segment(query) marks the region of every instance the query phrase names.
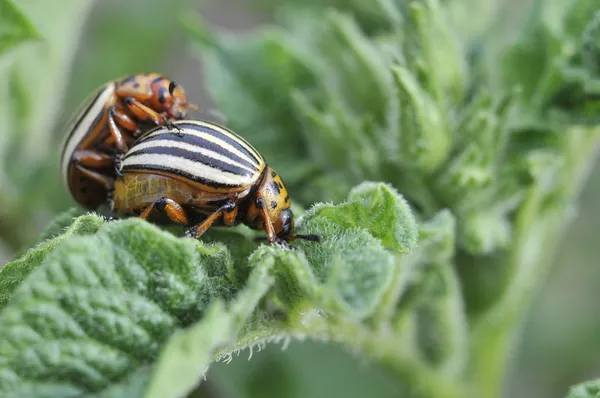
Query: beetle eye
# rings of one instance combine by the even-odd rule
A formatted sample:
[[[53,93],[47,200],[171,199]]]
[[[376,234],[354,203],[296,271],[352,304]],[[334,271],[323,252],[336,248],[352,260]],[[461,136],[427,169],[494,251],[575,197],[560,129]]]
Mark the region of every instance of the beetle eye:
[[[177,86],[177,83],[175,81],[171,81],[169,85],[168,90],[171,96],[172,96],[174,91]]]

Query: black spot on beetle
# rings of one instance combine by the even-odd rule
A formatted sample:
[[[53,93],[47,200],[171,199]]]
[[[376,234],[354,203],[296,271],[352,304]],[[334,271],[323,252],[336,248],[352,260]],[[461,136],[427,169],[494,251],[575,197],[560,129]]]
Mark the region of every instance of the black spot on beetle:
[[[140,87],[140,85],[137,81],[136,83],[134,83],[133,87],[136,88],[136,89]]]
[[[84,176],[83,176],[79,178],[79,182],[84,183],[86,183],[88,180],[88,178]]]
[[[166,102],[167,97],[168,93],[166,89],[163,87],[161,87],[159,91],[159,98],[158,98],[160,103],[162,104]]]
[[[263,209],[265,207],[265,203],[263,199],[261,198],[257,198],[256,201],[256,207],[259,209]]]
[[[285,202],[289,202],[290,200],[290,198],[288,194],[285,198]]]
[[[120,81],[120,84],[125,84],[134,81],[136,77],[135,75],[131,75],[126,77]]]
[[[270,188],[275,194],[279,195],[280,193],[280,189],[279,184],[273,181],[270,185]]]
[[[271,177],[274,178],[276,177],[277,173],[274,171],[271,172]]]
[[[80,191],[82,194],[86,194],[87,193],[87,189],[86,187],[82,187],[81,189],[80,187]]]
[[[272,209],[275,209],[277,206],[277,202],[275,201],[271,201],[271,205]]]

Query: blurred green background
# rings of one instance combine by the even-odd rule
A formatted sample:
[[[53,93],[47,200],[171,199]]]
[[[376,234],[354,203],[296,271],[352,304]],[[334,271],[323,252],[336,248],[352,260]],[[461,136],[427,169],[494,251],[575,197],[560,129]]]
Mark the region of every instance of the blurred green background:
[[[70,114],[93,89],[107,81],[129,73],[152,71],[162,72],[183,84],[191,100],[208,109],[211,104],[202,83],[202,67],[190,50],[178,18],[187,7],[197,8],[212,27],[242,32],[271,19],[268,15],[244,0],[205,0],[202,5],[190,1],[133,0],[129,1],[105,0],[92,6],[70,73],[63,106],[51,139],[52,153],[33,170],[19,181],[28,182],[28,188],[0,186],[0,191],[12,193],[0,199],[14,204],[0,211],[0,264],[4,264],[33,242],[36,236],[55,215],[74,205],[59,179],[57,161],[59,143],[64,132],[61,128]],[[579,209],[555,258],[554,264],[523,325],[521,339],[515,347],[514,363],[506,383],[505,397],[563,397],[570,385],[600,375],[600,314],[597,307],[600,302],[600,268],[597,260],[600,250],[595,232],[600,222],[600,165],[598,165],[581,197]],[[229,397],[366,397],[395,397],[398,386],[366,361],[336,347],[319,343],[292,343],[286,351],[276,344],[253,354],[252,362],[247,362],[249,352],[243,352],[229,364],[220,363],[213,367],[208,377],[216,379]],[[29,213],[31,222],[22,225],[22,213]],[[199,112],[189,116],[206,117],[206,113]],[[517,11],[513,13],[517,18],[519,2],[513,1]],[[4,170],[2,174],[14,174],[14,170]]]

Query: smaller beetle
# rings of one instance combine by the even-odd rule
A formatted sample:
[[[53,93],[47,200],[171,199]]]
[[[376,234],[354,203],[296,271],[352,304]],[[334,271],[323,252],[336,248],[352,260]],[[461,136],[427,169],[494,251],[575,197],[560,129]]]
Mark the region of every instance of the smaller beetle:
[[[187,98],[182,87],[166,77],[156,73],[131,75],[116,81],[109,82],[96,90],[80,107],[70,120],[67,135],[63,143],[61,157],[61,172],[65,184],[77,202],[87,208],[93,210],[106,202],[114,180],[116,158],[126,152],[129,145],[146,131],[158,125],[172,126],[171,121],[184,118],[187,114],[188,109],[197,109],[195,105],[188,104]]]
[[[287,242],[298,238],[307,240],[318,241],[320,237],[313,235],[293,235],[294,217],[290,207],[291,201],[282,179],[253,147],[240,136],[221,126],[207,122],[183,120],[173,122],[180,134],[174,134],[164,127],[156,127],[136,141],[122,160],[114,188],[112,210],[115,214],[124,216],[137,215],[143,219],[166,217],[169,221],[190,227],[186,232],[186,236],[198,238],[212,225],[231,226],[242,223],[254,229],[266,230],[268,242]]]

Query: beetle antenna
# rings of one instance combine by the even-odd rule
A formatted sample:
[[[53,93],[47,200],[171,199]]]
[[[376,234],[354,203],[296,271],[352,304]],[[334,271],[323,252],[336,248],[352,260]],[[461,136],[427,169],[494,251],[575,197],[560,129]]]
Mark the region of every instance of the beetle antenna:
[[[291,238],[294,239],[301,239],[320,243],[321,241],[321,236],[314,234],[310,234],[306,235],[298,234],[300,235],[295,235]]]
[[[290,241],[293,240],[299,239],[316,242],[319,243],[321,242],[321,236],[314,234],[298,234],[285,239]],[[265,241],[269,239],[265,236],[259,236],[254,238],[254,241]]]

